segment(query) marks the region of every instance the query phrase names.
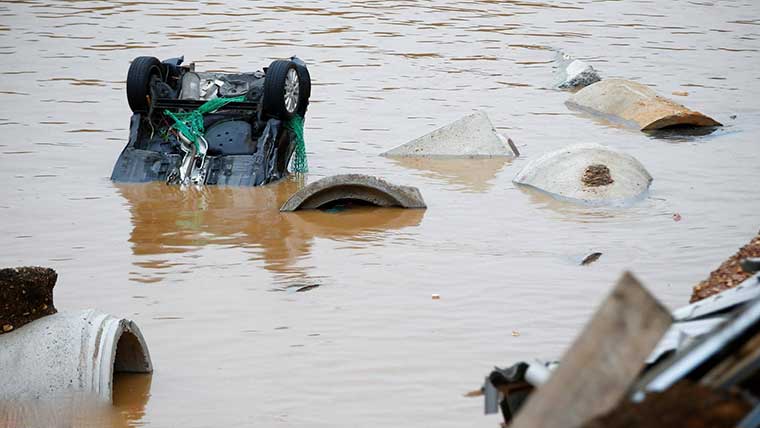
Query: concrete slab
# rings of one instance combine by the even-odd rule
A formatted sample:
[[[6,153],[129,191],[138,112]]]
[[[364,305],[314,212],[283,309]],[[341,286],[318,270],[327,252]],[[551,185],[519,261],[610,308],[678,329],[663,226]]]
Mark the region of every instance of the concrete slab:
[[[501,136],[494,128],[486,113],[478,111],[454,122],[416,139],[381,154],[381,156],[392,157],[463,157],[467,158],[480,157],[511,157],[515,155],[509,145],[507,138]]]
[[[151,373],[153,369],[147,346],[138,326],[133,322],[91,309],[79,312],[61,312],[33,321],[22,328],[0,336],[0,367],[2,371],[2,381],[0,385],[0,401],[48,398],[58,398],[71,394],[87,394],[96,396],[103,401],[110,402],[112,398],[114,372]]]
[[[514,177],[513,182],[542,190],[561,200],[565,200],[593,205],[622,204],[630,202],[640,197],[648,190],[652,177],[640,162],[631,156],[601,145],[587,143],[573,145],[546,154],[530,162]]]
[[[566,103],[571,108],[578,109],[600,115],[608,119],[645,131],[677,126],[705,127],[722,126],[719,122],[699,112],[693,111],[667,98],[659,96],[649,87],[640,83],[621,79],[608,79],[593,84],[584,88],[572,96]]]
[[[599,73],[590,65],[583,61],[574,58],[559,51],[555,59],[555,77],[554,86],[559,89],[579,89],[585,87],[601,80]]]
[[[364,203],[381,207],[426,208],[426,205],[417,187],[400,186],[389,183],[379,178],[360,174],[344,174],[323,178],[302,188],[290,197],[279,210],[285,212],[309,209],[318,209],[342,201],[360,201]]]

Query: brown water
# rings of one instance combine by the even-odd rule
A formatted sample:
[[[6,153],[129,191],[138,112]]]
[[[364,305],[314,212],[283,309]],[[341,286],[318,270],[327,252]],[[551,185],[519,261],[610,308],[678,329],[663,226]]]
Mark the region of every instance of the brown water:
[[[154,2],[108,1],[3,1],[0,9],[0,266],[45,265],[60,272],[55,304],[63,311],[92,306],[137,320],[149,342],[155,375],[117,380],[116,409],[128,425],[156,427],[254,426],[323,427],[386,426],[493,427],[499,417],[482,415],[482,401],[461,396],[476,387],[494,364],[506,365],[528,357],[558,358],[623,270],[630,269],[670,308],[687,303],[691,287],[760,228],[760,52],[760,3],[753,0],[716,2],[598,1],[476,1]],[[253,71],[274,59],[297,54],[308,62],[315,85],[306,133],[311,170],[307,181],[344,171],[371,174],[420,188],[430,208],[425,212],[369,209],[358,212],[279,215],[277,208],[301,183],[293,180],[256,189],[210,189],[183,191],[158,184],[130,186],[112,184],[107,177],[127,138],[129,115],[123,84],[130,59],[141,54],[167,58],[183,54],[204,70]],[[551,90],[553,47],[587,60],[608,77],[626,77],[651,85],[659,92],[688,91],[689,96],[674,98],[727,124],[712,135],[663,139],[589,119],[564,107],[568,94]],[[526,162],[542,153],[576,142],[604,143],[637,156],[655,178],[648,198],[629,208],[579,208],[515,187],[510,180]],[[392,161],[377,154],[475,110],[484,109],[499,129],[512,137],[525,156],[513,161]],[[604,254],[591,266],[577,266],[584,256],[597,250]],[[321,286],[299,294],[295,289],[316,283]]]

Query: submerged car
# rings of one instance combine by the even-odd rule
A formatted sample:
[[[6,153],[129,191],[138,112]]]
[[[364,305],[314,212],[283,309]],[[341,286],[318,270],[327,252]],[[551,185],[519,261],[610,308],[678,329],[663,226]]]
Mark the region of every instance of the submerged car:
[[[160,61],[154,57],[142,56],[134,59],[129,67],[126,86],[127,99],[132,112],[129,140],[114,166],[111,179],[116,182],[139,182],[160,181],[177,184],[257,186],[277,180],[287,175],[289,164],[303,131],[303,122],[309,102],[311,86],[310,77],[306,64],[297,57],[275,61],[261,71],[242,73],[197,72],[194,64],[182,65],[184,57]]]

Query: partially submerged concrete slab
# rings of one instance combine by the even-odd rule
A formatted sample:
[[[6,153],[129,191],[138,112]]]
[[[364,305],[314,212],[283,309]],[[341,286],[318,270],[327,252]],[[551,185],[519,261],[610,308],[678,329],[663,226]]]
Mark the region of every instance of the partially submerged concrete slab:
[[[53,303],[53,289],[57,280],[57,274],[53,269],[40,267],[20,267],[0,269],[0,334],[7,333],[41,317],[57,313]]]
[[[426,205],[417,187],[400,186],[389,183],[379,178],[360,174],[343,174],[324,178],[306,186],[291,196],[280,209],[280,211],[292,211],[324,208],[337,203],[357,201],[365,204],[383,207],[426,208]]]
[[[508,138],[503,137],[496,131],[486,113],[477,111],[437,130],[381,154],[381,156],[392,157],[508,157],[516,155],[510,147]]]
[[[573,145],[546,154],[530,162],[514,177],[513,182],[542,190],[559,199],[585,203],[593,205],[627,203],[639,197],[649,188],[652,177],[640,162],[631,156],[600,145],[587,143]]]
[[[153,369],[147,346],[139,329],[134,322],[91,309],[80,312],[63,312],[44,317],[28,324],[23,328],[0,336],[0,364],[3,380],[0,384],[0,401],[62,397],[72,393],[82,393],[94,395],[103,401],[110,402],[112,398],[114,372],[151,373]]]
[[[598,72],[591,65],[558,51],[555,61],[555,77],[554,86],[559,89],[579,89],[590,85],[601,80]]]
[[[667,98],[659,96],[649,87],[640,83],[621,79],[608,79],[593,84],[584,88],[572,96],[567,102],[568,106],[604,116],[604,117],[644,131],[675,127],[705,127],[722,126],[719,122],[699,112],[693,111]]]

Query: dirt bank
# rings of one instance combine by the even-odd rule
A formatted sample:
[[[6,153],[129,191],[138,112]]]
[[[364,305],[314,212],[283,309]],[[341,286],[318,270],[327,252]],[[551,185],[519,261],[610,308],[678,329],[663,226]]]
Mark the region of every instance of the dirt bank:
[[[748,244],[744,246],[736,253],[720,265],[720,267],[712,272],[707,279],[695,286],[690,301],[692,303],[703,299],[735,286],[748,278],[750,274],[743,271],[740,265],[740,260],[750,257],[760,257],[760,231]]]

